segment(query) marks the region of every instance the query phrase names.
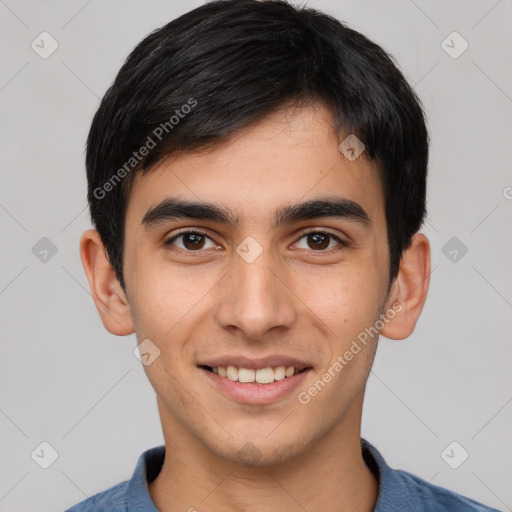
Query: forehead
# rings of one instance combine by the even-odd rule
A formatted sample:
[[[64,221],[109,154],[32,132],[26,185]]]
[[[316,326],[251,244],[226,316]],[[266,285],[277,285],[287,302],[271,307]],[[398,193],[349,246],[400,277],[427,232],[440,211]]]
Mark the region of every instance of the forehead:
[[[331,112],[324,106],[316,104],[308,107],[280,110],[238,132],[212,149],[180,154],[166,158],[144,175],[137,175],[132,186],[128,203],[126,221],[127,225],[139,224],[151,207],[171,196],[190,201],[214,204],[232,212],[240,225],[253,223],[264,224],[270,227],[275,224],[276,212],[281,207],[328,196],[344,198],[360,205],[368,215],[375,228],[385,227],[384,212],[384,196],[376,163],[368,160],[364,152],[352,162],[339,149],[341,138],[334,132]]]

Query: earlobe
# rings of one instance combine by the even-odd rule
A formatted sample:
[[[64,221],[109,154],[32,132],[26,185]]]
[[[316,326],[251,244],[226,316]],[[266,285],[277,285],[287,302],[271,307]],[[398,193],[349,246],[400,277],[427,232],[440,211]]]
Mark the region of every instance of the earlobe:
[[[429,286],[431,269],[430,268],[430,245],[426,236],[420,232],[413,236],[409,247],[403,252],[397,277],[391,287],[386,305],[386,311],[395,304],[395,315],[381,330],[382,335],[391,339],[404,339],[411,335],[425,303]]]
[[[97,231],[92,229],[83,233],[80,242],[80,254],[82,262],[89,284],[94,301],[106,329],[113,334],[122,336],[134,333],[134,328],[128,301],[126,296],[120,285],[113,268],[108,259],[105,248]]]

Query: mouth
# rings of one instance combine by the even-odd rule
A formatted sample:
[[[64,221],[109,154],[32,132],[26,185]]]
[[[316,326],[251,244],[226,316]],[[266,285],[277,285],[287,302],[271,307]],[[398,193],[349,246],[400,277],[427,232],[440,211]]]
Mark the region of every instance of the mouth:
[[[258,368],[245,368],[232,365],[214,367],[206,365],[199,365],[199,367],[224,379],[245,384],[260,385],[267,385],[290,378],[307,371],[312,367],[299,368],[294,366],[282,366]]]
[[[313,368],[309,367],[300,368],[289,366],[250,368],[236,367],[231,365],[214,367],[207,365],[197,365],[200,372],[209,384],[219,393],[230,400],[241,404],[255,406],[262,406],[274,404],[291,396],[295,390],[306,385],[306,380]]]

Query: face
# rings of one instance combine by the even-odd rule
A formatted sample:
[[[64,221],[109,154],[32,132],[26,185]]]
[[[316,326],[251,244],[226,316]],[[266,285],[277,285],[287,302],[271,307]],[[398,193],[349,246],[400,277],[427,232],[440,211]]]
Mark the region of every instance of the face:
[[[126,293],[138,342],[148,339],[157,357],[144,368],[156,393],[164,431],[185,436],[227,460],[243,461],[249,446],[257,452],[257,464],[273,464],[299,455],[335,429],[355,428],[361,413],[365,385],[375,353],[377,337],[371,338],[341,369],[336,365],[365,329],[375,325],[387,308],[389,259],[383,190],[374,165],[361,156],[352,162],[341,153],[329,110],[319,106],[277,112],[210,151],[171,157],[134,182],[127,209],[125,228],[125,261]],[[292,365],[305,371],[269,384],[235,382],[203,368],[229,365],[251,369]],[[176,202],[159,208],[160,203],[170,200],[204,203],[216,208],[181,210]],[[310,207],[316,201],[326,201],[322,209]],[[310,389],[320,380],[316,393]],[[269,376],[268,369],[258,374]]]

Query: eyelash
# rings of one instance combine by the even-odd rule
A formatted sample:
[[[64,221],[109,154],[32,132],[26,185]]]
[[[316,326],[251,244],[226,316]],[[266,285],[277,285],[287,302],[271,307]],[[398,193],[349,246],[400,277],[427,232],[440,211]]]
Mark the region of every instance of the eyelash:
[[[296,243],[307,235],[314,234],[319,234],[328,236],[332,238],[338,243],[341,248],[345,248],[349,246],[349,243],[341,239],[329,231],[312,229],[301,234]],[[193,233],[203,236],[213,241],[208,235],[207,233],[194,228],[189,228],[185,231],[183,231],[164,241],[164,247],[171,247],[174,241],[181,237],[181,236]],[[205,252],[202,250],[193,251],[191,250],[186,250],[179,248],[172,248],[171,250],[178,252],[195,253]],[[340,249],[332,248],[327,250],[315,250],[311,249],[307,252],[320,253],[329,253]]]

